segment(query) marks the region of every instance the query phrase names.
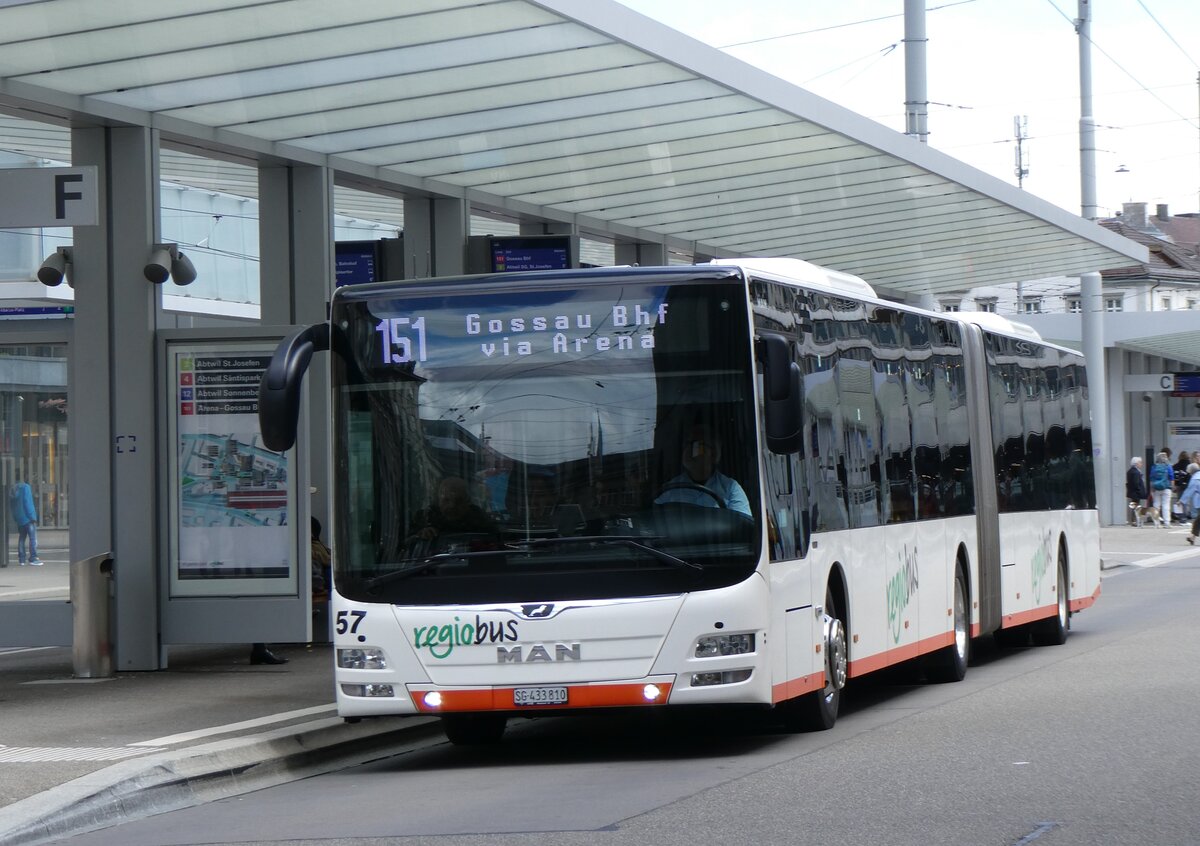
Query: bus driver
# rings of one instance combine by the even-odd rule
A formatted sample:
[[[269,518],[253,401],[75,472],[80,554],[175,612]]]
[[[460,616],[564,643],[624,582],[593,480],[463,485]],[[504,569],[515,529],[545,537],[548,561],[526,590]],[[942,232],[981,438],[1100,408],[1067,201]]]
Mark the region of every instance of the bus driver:
[[[683,503],[704,507],[718,507],[722,505],[749,518],[752,514],[747,496],[738,483],[717,469],[721,456],[721,443],[713,430],[705,424],[696,424],[691,427],[683,444],[681,461],[683,472],[669,481],[655,503]],[[698,487],[707,488],[711,495]]]
[[[420,542],[432,543],[439,538],[459,534],[478,534],[499,536],[499,528],[490,516],[470,501],[468,486],[464,479],[457,477],[447,477],[438,485],[436,502],[416,515],[413,522],[413,534],[407,539],[410,544]]]

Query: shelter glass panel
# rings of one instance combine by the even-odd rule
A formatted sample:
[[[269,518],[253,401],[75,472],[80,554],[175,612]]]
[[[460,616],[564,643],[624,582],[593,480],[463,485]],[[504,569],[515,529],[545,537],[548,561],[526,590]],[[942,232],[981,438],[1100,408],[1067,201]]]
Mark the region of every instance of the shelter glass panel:
[[[66,600],[68,592],[68,552],[67,533],[70,518],[67,357],[66,343],[0,345],[0,478],[5,494],[4,508],[0,510],[0,527],[6,542],[0,552],[0,566],[9,568],[0,591],[0,600]],[[44,566],[27,566],[37,561]]]

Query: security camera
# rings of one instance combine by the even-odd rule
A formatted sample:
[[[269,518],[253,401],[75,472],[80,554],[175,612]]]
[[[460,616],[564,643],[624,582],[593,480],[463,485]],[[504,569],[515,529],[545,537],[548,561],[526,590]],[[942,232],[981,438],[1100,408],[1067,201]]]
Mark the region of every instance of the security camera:
[[[197,275],[195,267],[189,258],[182,251],[177,253],[171,265],[171,276],[172,280],[176,285],[183,286],[187,285],[195,281]]]
[[[179,286],[187,285],[194,281],[197,275],[194,265],[178,248],[177,244],[155,244],[149,260],[142,271],[146,279],[155,284],[163,284],[169,279]]]
[[[149,281],[155,284],[164,284],[170,276],[171,266],[171,253],[169,247],[157,245],[151,254],[150,260],[143,269],[143,275]]]
[[[56,251],[46,258],[37,271],[36,275],[39,281],[48,286],[53,287],[60,285],[65,279],[71,285],[72,257],[71,249],[67,247],[59,247]]]

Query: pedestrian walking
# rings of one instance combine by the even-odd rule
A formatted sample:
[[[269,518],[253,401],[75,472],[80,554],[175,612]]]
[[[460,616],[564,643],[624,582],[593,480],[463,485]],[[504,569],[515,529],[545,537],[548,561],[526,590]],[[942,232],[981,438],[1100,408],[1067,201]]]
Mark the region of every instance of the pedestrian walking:
[[[1177,493],[1176,500],[1178,500],[1178,496],[1186,486],[1189,480],[1187,470],[1188,465],[1196,461],[1187,450],[1181,450],[1176,461],[1172,465],[1175,475]]]
[[[1174,478],[1174,472],[1169,460],[1169,452],[1163,451],[1157,454],[1154,466],[1150,470],[1149,476],[1150,488],[1150,494],[1153,499],[1153,503],[1159,514],[1160,526],[1168,528],[1171,524],[1171,503]]]
[[[28,563],[32,566],[42,566],[43,562],[39,558],[37,548],[37,530],[38,516],[30,486],[22,477],[19,469],[15,476],[15,480],[10,492],[10,512],[18,529],[18,559],[20,567],[26,565],[26,547],[28,543]]]
[[[1125,492],[1130,514],[1129,518],[1131,523],[1138,525],[1137,509],[1145,505],[1147,498],[1147,491],[1142,471],[1143,459],[1135,456],[1131,461],[1127,471]]]
[[[1200,464],[1193,462],[1187,466],[1188,480],[1187,485],[1180,497],[1180,501],[1186,509],[1190,507],[1193,518],[1189,533],[1186,539],[1189,544],[1194,545],[1196,537],[1200,532]]]

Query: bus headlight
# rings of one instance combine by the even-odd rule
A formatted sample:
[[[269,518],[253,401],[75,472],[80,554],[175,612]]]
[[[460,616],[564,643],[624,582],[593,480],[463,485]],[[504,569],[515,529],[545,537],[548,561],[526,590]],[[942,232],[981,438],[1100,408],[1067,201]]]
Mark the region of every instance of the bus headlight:
[[[742,634],[714,635],[701,637],[696,641],[695,652],[695,657],[702,658],[755,653],[755,633],[744,633]]]
[[[371,647],[363,648],[337,648],[337,667],[345,669],[353,669],[380,670],[387,669],[387,661],[383,650]]]
[[[741,669],[732,671],[700,673],[692,674],[690,686],[707,686],[731,684],[743,682],[749,679],[753,673],[752,669]]]
[[[340,687],[344,695],[359,697],[394,697],[394,690],[393,685],[376,683],[368,684],[347,684],[343,683]]]

